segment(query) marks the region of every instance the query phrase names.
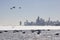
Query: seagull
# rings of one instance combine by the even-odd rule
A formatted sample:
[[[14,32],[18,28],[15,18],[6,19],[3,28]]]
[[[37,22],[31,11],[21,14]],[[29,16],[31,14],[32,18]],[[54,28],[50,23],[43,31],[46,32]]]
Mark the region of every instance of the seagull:
[[[13,9],[11,8],[10,8],[11,10]]]
[[[21,7],[18,8],[21,9]]]
[[[10,8],[11,10],[16,7],[14,6]]]
[[[14,6],[10,8],[11,10],[17,8]],[[17,7],[20,9],[21,9],[21,7]]]
[[[15,8],[15,6],[11,7],[14,8]]]

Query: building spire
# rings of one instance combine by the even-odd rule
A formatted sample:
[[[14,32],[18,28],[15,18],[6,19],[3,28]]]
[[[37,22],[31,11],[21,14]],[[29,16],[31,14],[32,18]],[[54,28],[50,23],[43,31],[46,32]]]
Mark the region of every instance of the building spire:
[[[39,22],[40,21],[40,17],[38,15],[36,22]]]

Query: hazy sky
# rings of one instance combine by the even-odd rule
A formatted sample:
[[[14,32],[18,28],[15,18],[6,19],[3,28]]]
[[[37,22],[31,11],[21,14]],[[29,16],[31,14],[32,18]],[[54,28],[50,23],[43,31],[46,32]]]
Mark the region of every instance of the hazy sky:
[[[30,21],[36,21],[34,20],[38,17],[36,16],[39,16],[44,19],[46,19],[44,20],[48,19],[50,16],[51,20],[60,20],[60,0],[0,0],[0,25],[19,25],[19,22],[20,20],[24,22],[26,19]],[[12,7],[15,6],[16,8],[11,10],[10,8]],[[18,8],[21,7],[21,9]]]

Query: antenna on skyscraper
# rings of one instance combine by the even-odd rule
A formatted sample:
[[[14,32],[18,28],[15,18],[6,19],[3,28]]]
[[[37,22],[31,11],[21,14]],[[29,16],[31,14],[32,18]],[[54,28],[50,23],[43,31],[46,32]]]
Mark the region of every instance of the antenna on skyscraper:
[[[49,16],[48,22],[50,22],[50,18]]]

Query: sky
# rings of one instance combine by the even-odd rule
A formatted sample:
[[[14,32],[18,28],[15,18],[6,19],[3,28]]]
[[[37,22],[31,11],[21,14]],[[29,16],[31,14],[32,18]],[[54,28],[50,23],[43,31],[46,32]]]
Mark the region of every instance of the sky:
[[[38,16],[46,20],[48,20],[49,16],[51,19],[51,20],[55,21],[56,20],[60,20],[60,0],[0,0],[0,25],[19,25],[19,21],[22,21],[23,25],[26,20],[33,21],[35,21]],[[17,7],[11,10],[10,8],[14,7],[13,6]],[[21,7],[21,9],[18,8]]]

